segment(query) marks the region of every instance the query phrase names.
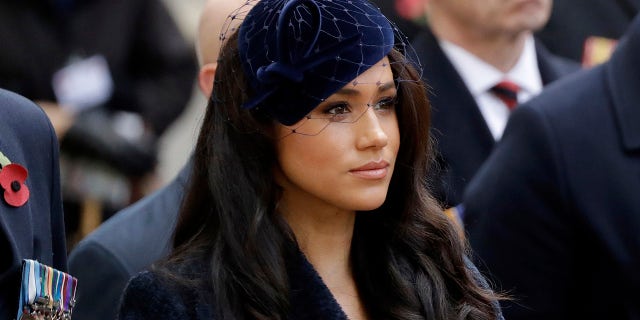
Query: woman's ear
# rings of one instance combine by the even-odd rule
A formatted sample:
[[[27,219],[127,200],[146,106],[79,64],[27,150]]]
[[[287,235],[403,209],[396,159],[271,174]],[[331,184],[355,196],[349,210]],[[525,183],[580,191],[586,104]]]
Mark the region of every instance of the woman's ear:
[[[217,63],[209,63],[203,65],[200,69],[198,77],[198,84],[201,91],[205,96],[208,99],[211,95],[213,88],[213,84],[217,67]]]

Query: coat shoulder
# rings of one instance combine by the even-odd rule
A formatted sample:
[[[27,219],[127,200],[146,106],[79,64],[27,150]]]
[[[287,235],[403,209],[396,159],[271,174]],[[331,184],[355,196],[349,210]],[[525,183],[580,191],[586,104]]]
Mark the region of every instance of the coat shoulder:
[[[212,308],[201,296],[196,288],[192,288],[172,280],[155,271],[143,271],[132,278],[128,283],[122,297],[118,318],[122,320],[145,319],[212,319],[211,312]]]

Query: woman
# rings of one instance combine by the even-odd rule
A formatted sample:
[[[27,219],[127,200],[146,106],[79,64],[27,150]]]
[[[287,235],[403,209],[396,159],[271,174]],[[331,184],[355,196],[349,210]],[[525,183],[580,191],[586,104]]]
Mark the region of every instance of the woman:
[[[193,174],[176,231],[173,254],[167,262],[132,279],[124,295],[119,318],[216,319],[493,319],[501,317],[492,292],[465,257],[465,248],[452,225],[428,193],[422,180],[429,158],[429,107],[420,77],[404,55],[403,37],[395,35],[389,21],[365,0],[266,0],[258,1],[222,49],[213,92],[196,147]]]

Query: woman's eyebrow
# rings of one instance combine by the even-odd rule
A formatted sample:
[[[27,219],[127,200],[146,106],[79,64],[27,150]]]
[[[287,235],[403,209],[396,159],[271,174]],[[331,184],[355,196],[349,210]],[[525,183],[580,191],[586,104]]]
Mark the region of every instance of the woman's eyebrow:
[[[395,87],[395,83],[394,81],[390,81],[379,85],[378,90],[379,92],[383,92],[393,88]]]
[[[358,95],[361,93],[360,90],[355,89],[352,87],[346,87],[338,90],[335,94],[351,96],[354,95]],[[388,81],[390,82],[383,83],[378,85],[378,92],[382,92],[386,91],[395,87],[395,82],[393,81]]]

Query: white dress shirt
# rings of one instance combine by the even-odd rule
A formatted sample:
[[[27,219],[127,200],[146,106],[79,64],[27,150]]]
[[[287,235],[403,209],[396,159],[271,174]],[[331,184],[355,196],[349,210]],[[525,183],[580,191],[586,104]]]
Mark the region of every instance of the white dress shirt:
[[[506,105],[489,90],[501,80],[508,80],[518,85],[520,89],[518,96],[518,102],[523,103],[539,93],[543,86],[538,65],[533,36],[529,36],[526,40],[523,51],[515,66],[506,74],[467,51],[459,46],[445,40],[439,40],[441,47],[465,83],[475,100],[493,136],[496,141],[500,139],[506,125],[510,112]]]

